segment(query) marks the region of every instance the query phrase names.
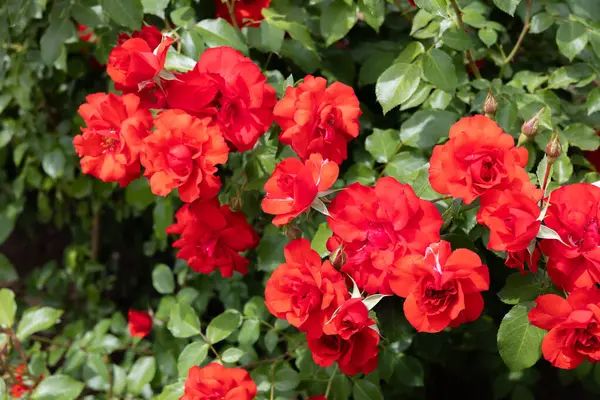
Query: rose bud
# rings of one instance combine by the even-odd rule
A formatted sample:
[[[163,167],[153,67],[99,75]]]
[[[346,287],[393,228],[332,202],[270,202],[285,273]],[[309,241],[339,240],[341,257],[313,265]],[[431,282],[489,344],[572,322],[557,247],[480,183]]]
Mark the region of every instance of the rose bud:
[[[334,268],[338,270],[346,263],[347,257],[346,253],[343,250],[342,246],[341,246],[329,254],[329,259]]]
[[[483,105],[483,110],[485,114],[488,118],[493,118],[495,114],[498,107],[498,104],[492,93],[492,91],[490,90],[486,99]]]
[[[296,225],[287,225],[285,231],[286,237],[290,240],[300,239],[302,236],[302,229]]]
[[[551,164],[555,162],[557,158],[561,156],[562,150],[562,146],[559,139],[558,134],[558,130],[552,137],[548,143],[545,150],[548,160],[548,164]]]
[[[524,122],[521,127],[521,134],[519,138],[518,145],[521,145],[527,141],[532,141],[538,133],[539,127],[539,118],[542,113],[546,108],[542,108],[530,119]]]

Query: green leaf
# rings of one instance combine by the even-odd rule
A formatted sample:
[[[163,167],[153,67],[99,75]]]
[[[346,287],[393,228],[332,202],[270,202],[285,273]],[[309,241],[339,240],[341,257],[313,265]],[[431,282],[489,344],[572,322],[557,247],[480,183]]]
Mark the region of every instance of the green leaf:
[[[358,0],[359,11],[363,13],[364,20],[367,24],[373,28],[377,32],[378,32],[385,19],[386,11],[386,2],[383,0]]]
[[[202,36],[195,30],[189,30],[182,33],[181,38],[181,42],[184,55],[194,60],[198,60],[201,54],[204,52],[205,48],[204,42]],[[180,66],[187,68],[189,64],[185,63],[187,64]]]
[[[206,336],[210,344],[215,344],[225,339],[235,331],[240,326],[241,320],[241,314],[236,310],[231,309],[226,311],[219,315],[210,322],[207,328]]]
[[[164,19],[165,15],[164,11],[167,7],[169,3],[169,0],[141,0],[143,7],[143,14],[152,14]]]
[[[537,34],[542,32],[549,28],[554,22],[554,20],[550,14],[546,12],[542,12],[532,16],[531,23],[529,32],[533,34]]]
[[[113,371],[113,392],[117,394],[123,393],[126,387],[126,377],[125,370],[119,366],[115,364],[112,365]]]
[[[573,166],[568,156],[563,152],[559,158],[557,159],[553,165],[553,180],[560,184],[566,183],[571,177],[573,173]]]
[[[64,42],[68,39],[76,35],[75,27],[69,18],[65,17],[57,20],[52,21],[40,39],[40,48],[42,61],[48,65],[52,65],[59,57],[64,48]]]
[[[134,394],[139,394],[144,386],[152,381],[156,372],[156,362],[155,357],[149,356],[138,358],[131,368],[127,377],[127,392]]]
[[[410,387],[424,387],[424,372],[423,367],[420,361],[413,357],[401,355],[396,363],[394,377],[399,380],[403,384]]]
[[[187,345],[184,349],[180,354],[178,359],[177,366],[178,372],[180,377],[187,377],[189,370],[192,366],[199,366],[205,359],[208,353],[209,345],[202,341],[197,341]]]
[[[426,80],[427,80],[440,89],[447,91],[452,91],[457,87],[458,82],[454,64],[451,57],[443,51],[434,48],[424,55],[422,61],[423,74]]]
[[[424,157],[413,152],[403,151],[396,155],[387,165],[384,170],[384,174],[395,178],[402,183],[410,183],[419,173],[421,169],[428,168],[428,160]]]
[[[514,17],[514,13],[521,0],[493,0],[494,4],[500,9],[506,13]]]
[[[595,77],[595,72],[586,64],[580,63],[578,64],[574,64],[564,67],[559,68],[552,72],[549,78],[548,87],[552,89],[560,88],[564,89],[568,88],[571,84],[575,84],[576,87],[584,86],[590,83]]]
[[[196,17],[194,9],[188,6],[184,6],[173,10],[170,14],[171,19],[176,26],[181,27],[186,27],[194,23],[196,19]]]
[[[235,363],[239,361],[243,356],[245,352],[239,348],[231,347],[224,351],[221,355],[222,360],[225,362],[230,363]]]
[[[430,94],[433,89],[433,86],[428,84],[423,81],[421,81],[417,89],[409,99],[405,103],[401,105],[400,110],[404,110],[420,106],[422,104],[426,101]]]
[[[430,13],[423,9],[419,9],[412,20],[412,24],[410,34],[411,35],[423,28],[425,28],[435,17],[435,15]]]
[[[322,9],[320,20],[320,30],[325,40],[326,45],[329,46],[345,36],[355,24],[357,20],[357,10],[354,4],[349,5],[342,0],[334,0]]]
[[[143,19],[144,9],[140,0],[130,0],[126,1],[118,0],[102,0],[102,7],[112,20],[118,24],[134,30],[139,30]]]
[[[31,397],[32,400],[76,400],[84,389],[84,383],[77,381],[66,375],[62,375],[58,374],[45,378],[35,389]]]
[[[415,4],[419,7],[431,13],[434,13],[447,18],[446,11],[448,3],[447,0],[414,0]]]
[[[497,111],[496,116],[496,121],[501,128],[506,132],[512,132],[516,125],[518,117],[518,109],[515,103],[505,98],[501,98],[499,102]]]
[[[279,53],[285,36],[285,30],[266,20],[262,20],[260,27],[254,28],[248,28],[248,38],[251,45],[265,52]]]
[[[497,337],[499,353],[507,366],[511,371],[519,371],[530,367],[534,365],[540,357],[541,353],[541,342],[545,335],[545,331],[530,324],[528,317],[529,308],[527,303],[522,303],[514,306],[504,317],[499,328]]]
[[[196,64],[196,60],[192,58],[182,54],[178,53],[172,48],[170,48],[167,53],[165,64],[165,68],[170,70],[174,70],[180,72],[186,72],[193,69]]]
[[[209,47],[228,46],[240,51],[245,55],[248,55],[248,48],[246,44],[242,39],[238,31],[222,18],[216,19],[205,19],[196,24],[194,29],[196,29],[202,36]]]
[[[400,143],[400,138],[398,134],[398,131],[390,129],[384,130],[375,128],[372,134],[367,137],[365,141],[365,148],[373,157],[378,163],[387,163],[394,154],[395,150]]]
[[[597,136],[595,130],[585,124],[579,123],[573,123],[565,128],[561,134],[563,136],[567,139],[570,146],[574,146],[586,151],[595,151],[600,145],[600,136]]]
[[[178,303],[171,309],[169,321],[167,327],[176,338],[186,338],[200,334],[200,321],[194,310],[193,310],[189,304],[183,303]]]
[[[460,51],[464,51],[472,48],[474,44],[471,36],[461,29],[456,26],[452,26],[443,33],[441,38],[444,44],[452,49]]]
[[[417,89],[420,81],[420,72],[418,66],[412,64],[396,63],[384,71],[384,73],[378,78],[376,86],[376,95],[378,102],[382,105],[383,113],[385,114],[392,109],[408,100]]]
[[[271,330],[267,332],[267,333],[264,337],[264,343],[266,348],[269,353],[271,355],[277,346],[279,339],[278,333],[274,330]]]
[[[381,392],[379,387],[374,383],[365,379],[363,379],[355,382],[353,390],[353,400],[383,400],[383,396]]]
[[[473,9],[465,9],[463,12],[463,22],[476,28],[483,28],[487,26],[488,22],[486,18],[478,11]]]
[[[410,64],[421,54],[425,53],[425,48],[421,42],[414,41],[409,43],[402,51],[399,56],[395,59],[394,63]]]
[[[132,181],[125,189],[125,199],[127,203],[135,208],[139,211],[143,210],[153,203],[155,199],[155,195],[151,192],[149,184],[148,179],[143,178]]]
[[[523,302],[535,300],[541,292],[540,284],[539,283],[533,274],[529,274],[513,273],[507,277],[504,287],[498,292],[498,296],[503,303],[514,305]]]
[[[11,263],[9,259],[2,254],[0,254],[0,281],[8,282],[12,282],[18,280],[19,278],[15,268]]]
[[[284,16],[276,13],[271,9],[264,8],[262,12],[265,19],[268,23],[285,31],[296,41],[302,44],[305,48],[316,52],[316,46],[310,34],[310,32],[306,26],[295,22],[286,21]],[[288,42],[285,40],[284,44]]]
[[[600,87],[597,87],[592,90],[591,90],[589,94],[586,102],[587,110],[587,114],[590,115],[596,112],[600,111]]]
[[[448,136],[450,127],[458,120],[458,115],[450,111],[438,110],[420,110],[415,113],[401,125],[400,138],[403,144],[413,147],[424,149],[428,149],[434,146],[440,139]]]
[[[292,390],[298,386],[299,382],[299,374],[294,370],[288,367],[284,367],[276,372],[274,381],[275,383],[274,385],[277,390],[283,391],[287,391]]]
[[[492,29],[485,27],[487,28],[483,28],[478,31],[478,35],[479,37],[482,41],[488,48],[495,44],[498,38],[498,35],[496,31]]]
[[[560,23],[557,33],[556,42],[561,53],[567,57],[568,59],[572,61],[574,57],[578,55],[585,47],[588,41],[588,33],[586,27],[579,23],[571,21],[568,21]]]
[[[63,313],[63,310],[61,310],[49,307],[43,307],[39,308],[31,308],[25,311],[18,325],[16,334],[18,339],[22,341],[32,334],[45,330],[55,325]]]
[[[174,212],[172,202],[170,197],[157,197],[156,200],[155,206],[153,210],[153,228],[155,236],[160,239],[167,239],[166,228],[171,225],[173,221]]]
[[[311,248],[317,252],[321,257],[325,256],[328,252],[326,247],[326,243],[329,238],[332,234],[331,230],[326,222],[319,224],[318,228],[311,242]]]
[[[8,328],[12,327],[14,321],[17,308],[14,292],[9,289],[0,289],[0,326]]]
[[[1,377],[0,379],[0,400],[6,400],[7,396],[7,388],[5,383],[3,379]]]
[[[179,400],[183,396],[184,392],[184,387],[185,379],[180,379],[178,382],[165,386],[161,394],[157,396],[155,400]]]
[[[343,178],[346,182],[346,185],[349,185],[353,183],[358,182],[363,185],[368,186],[374,184],[377,178],[377,174],[369,165],[362,163],[356,163],[350,167],[343,176]]]
[[[173,293],[175,286],[174,277],[171,268],[164,264],[157,264],[154,268],[152,272],[152,282],[155,289],[161,294],[169,294]]]
[[[89,28],[93,28],[103,24],[99,14],[91,7],[82,5],[75,1],[72,5],[70,12],[72,17],[79,23]]]
[[[244,347],[252,346],[259,339],[260,335],[260,321],[254,318],[250,318],[245,320],[242,325],[238,337],[238,342]]]

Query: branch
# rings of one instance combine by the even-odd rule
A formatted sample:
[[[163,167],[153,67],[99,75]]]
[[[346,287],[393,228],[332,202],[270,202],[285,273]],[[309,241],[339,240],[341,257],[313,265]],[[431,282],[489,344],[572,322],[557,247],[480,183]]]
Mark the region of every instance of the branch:
[[[475,63],[475,61],[471,51],[466,49],[466,55],[469,62],[470,67],[476,79],[481,79],[482,77],[478,68]],[[464,24],[462,20],[462,15],[457,3],[456,0],[451,0],[451,3],[455,12],[457,16],[457,21],[459,28],[465,31]]]
[[[504,65],[510,62],[515,55],[519,49],[524,39],[530,28],[530,23],[532,15],[531,11],[533,2],[533,0],[528,0],[524,25],[519,37],[515,45],[509,55],[505,58],[503,63]]]

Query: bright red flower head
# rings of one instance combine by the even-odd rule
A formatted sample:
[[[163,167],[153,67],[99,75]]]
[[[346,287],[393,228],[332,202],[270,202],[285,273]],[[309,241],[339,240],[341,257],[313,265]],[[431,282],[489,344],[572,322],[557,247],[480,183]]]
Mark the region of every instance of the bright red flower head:
[[[163,69],[168,48],[175,41],[171,38],[161,35],[161,40],[157,46],[153,47],[156,43],[154,34],[153,32],[146,35],[140,35],[127,40],[113,49],[110,53],[107,68],[108,75],[112,78],[115,83],[125,87],[137,89],[142,87],[150,81],[157,77]]]
[[[376,293],[391,294],[388,282],[390,267],[396,259],[413,252],[423,253],[430,243],[440,241],[439,231],[443,223],[440,213],[432,203],[418,198],[409,185],[400,183],[395,178],[387,177],[378,180],[374,187],[366,187],[356,182],[339,193],[330,205],[328,223],[334,234],[327,244],[329,250],[334,251],[341,245],[348,258],[341,270],[352,276],[358,286],[370,294]]]
[[[368,374],[375,370],[378,364],[379,342],[380,338],[378,332],[371,328],[367,327],[355,333],[347,339],[343,339],[340,335],[323,335],[316,339],[307,338],[308,347],[312,354],[314,362],[321,367],[326,367],[331,366],[336,360],[341,372],[347,375],[354,375],[360,372]]]
[[[184,393],[180,400],[212,400],[216,399],[231,400],[250,400],[254,399],[257,393],[257,388],[250,375],[246,370],[239,368],[228,368],[216,363],[211,363],[202,368],[195,366],[191,367],[184,385]]]
[[[522,250],[514,252],[508,251],[507,254],[507,258],[504,264],[510,268],[515,268],[519,269],[521,274],[526,274],[525,268],[526,264],[530,272],[535,273],[538,269],[538,264],[541,254],[539,250],[536,245],[531,255],[527,249]]]
[[[565,244],[562,244],[559,240],[547,239],[541,241],[540,246],[542,253],[548,256],[547,268],[549,276],[556,285],[568,291],[583,287],[590,287],[600,282],[600,188],[591,184],[581,183],[561,187],[551,192],[549,208],[544,219],[544,224],[559,234]]]
[[[327,88],[327,82],[324,78],[307,75],[302,82],[295,87],[290,86],[286,90],[285,96],[277,103],[274,109],[275,121],[281,126],[282,130],[280,137],[281,142],[291,146],[301,159],[306,159],[313,153],[320,153],[325,158],[339,164],[347,158],[347,142],[358,136],[359,132],[358,118],[362,113],[359,107],[359,102],[352,88],[337,81]]]
[[[210,116],[216,120],[222,128],[223,135],[233,150],[244,151],[252,149],[260,136],[265,134],[273,121],[273,108],[277,100],[275,90],[266,83],[266,78],[255,63],[231,47],[218,47],[206,50],[201,56],[194,69],[184,74],[176,74],[177,79],[169,81],[167,85],[167,102],[170,108],[178,108],[198,116]]]
[[[138,337],[142,338],[146,336],[150,333],[152,329],[153,323],[152,317],[147,312],[141,311],[131,310],[131,308],[128,312],[128,327],[131,337]]]
[[[228,156],[228,148],[217,125],[213,124],[210,118],[196,118],[180,110],[167,110],[159,114],[155,121],[155,130],[144,141],[145,146],[141,161],[146,170],[144,174],[149,178],[151,190],[155,194],[161,196],[167,196],[173,189],[178,188],[180,199],[185,202],[191,202],[197,199],[214,197],[218,192],[221,184],[219,178],[214,175],[217,171],[216,165],[226,163]]]
[[[118,96],[114,94],[97,93],[86,96],[87,102],[81,105],[78,111],[86,123],[87,128],[81,128],[83,134],[75,136],[73,142],[76,152],[81,158],[80,162],[83,173],[92,175],[105,182],[119,182],[122,187],[126,186],[130,181],[139,177],[140,173],[140,166],[139,157],[143,139],[147,134],[152,125],[152,116],[150,112],[140,107],[140,102],[138,96],[130,95]]]
[[[493,189],[485,192],[480,199],[480,207],[477,217],[477,222],[488,227],[490,231],[490,236],[488,248],[493,250],[515,252],[526,249],[531,242],[536,236],[540,228],[541,222],[538,218],[540,214],[540,208],[538,204],[542,196],[532,197],[527,194],[506,190],[502,191]]]
[[[331,320],[327,323],[325,325],[323,330],[325,334],[332,335],[339,335],[342,339],[347,340],[354,334],[365,328],[375,325],[375,321],[369,318],[369,311],[362,298],[353,298],[345,301],[336,312]]]
[[[310,248],[310,242],[306,239],[298,239],[291,242],[286,246],[284,251],[286,262],[277,267],[267,282],[265,292],[265,303],[270,312],[278,318],[287,320],[290,324],[307,333],[308,337],[316,338],[322,334],[324,324],[330,319],[334,312],[344,301],[349,295],[343,276],[331,266],[328,260],[322,263],[319,254]]]
[[[277,215],[273,220],[273,224],[277,226],[285,225],[300,214],[310,208],[311,204],[319,192],[323,192],[331,187],[338,177],[339,169],[338,165],[323,158],[320,154],[312,154],[307,161],[303,162],[293,157],[287,158],[277,165],[272,175],[265,185],[266,195],[262,202],[262,208],[265,213]]]
[[[488,290],[489,286],[489,271],[476,253],[463,248],[452,251],[449,242],[443,241],[429,245],[424,255],[408,255],[395,262],[393,275],[390,279],[390,286],[396,295],[406,298],[404,305],[404,313],[409,322],[420,332],[436,333],[441,331],[449,326],[455,327],[463,323],[476,320],[480,315],[483,309],[484,303],[480,292]]]
[[[185,204],[175,215],[177,222],[166,229],[168,234],[180,234],[181,238],[173,242],[173,247],[180,249],[177,255],[178,258],[185,260],[194,271],[207,274],[219,269],[223,277],[231,277],[234,270],[246,275],[248,268],[248,260],[237,253],[256,247],[259,241],[258,235],[247,221],[243,213],[231,211],[227,205],[220,206],[217,198]]]
[[[529,319],[532,325],[549,331],[544,338],[542,344],[542,351],[544,358],[552,363],[556,368],[571,369],[576,367],[586,359],[592,362],[600,361],[600,291],[596,287],[576,289],[566,299],[554,294],[542,295],[536,299],[536,305],[529,313]]]
[[[220,0],[214,0],[217,10],[216,17],[225,19],[231,24],[233,24],[231,13],[228,7],[229,6],[233,7],[233,13],[235,18],[236,24],[239,28],[246,26],[258,26],[260,21],[264,19],[262,14],[262,10],[269,7],[271,0],[228,0],[224,2]]]
[[[447,143],[435,147],[430,161],[429,180],[433,189],[442,194],[448,194],[456,198],[461,198],[467,205],[485,192],[492,189],[506,190],[511,189],[532,195],[539,192],[530,182],[527,172],[522,168],[527,164],[528,154],[527,149],[523,147],[515,147],[513,137],[503,132],[501,128],[492,120],[482,115],[463,118],[451,127],[449,135],[450,139]]]
[[[128,40],[132,38],[139,38],[144,40],[148,45],[152,49],[156,49],[161,43],[163,39],[163,35],[160,30],[153,26],[143,26],[140,31],[134,31],[132,35],[126,33],[122,33],[118,35],[117,40],[117,45],[120,46]]]

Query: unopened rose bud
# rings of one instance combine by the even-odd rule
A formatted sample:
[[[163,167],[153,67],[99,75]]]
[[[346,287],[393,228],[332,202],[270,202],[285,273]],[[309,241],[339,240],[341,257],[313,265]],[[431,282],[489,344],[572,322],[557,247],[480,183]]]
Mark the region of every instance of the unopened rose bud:
[[[243,203],[241,199],[241,196],[237,196],[233,198],[232,198],[230,202],[229,207],[231,211],[240,211],[242,207]]]
[[[302,236],[302,232],[301,228],[296,225],[287,225],[285,231],[286,237],[290,240],[300,239]]]
[[[558,130],[551,138],[546,147],[545,152],[547,156],[549,165],[550,164],[554,163],[560,156],[562,152],[562,146],[560,143],[558,135]]]
[[[527,141],[533,141],[538,132],[540,122],[539,121],[540,116],[544,112],[545,108],[542,108],[530,119],[526,121],[522,124],[521,131],[521,136],[520,134],[518,145],[522,145]]]
[[[492,91],[490,90],[486,99],[483,106],[483,110],[485,114],[488,118],[493,118],[497,110],[498,106],[498,104],[492,93]]]
[[[339,248],[334,251],[329,255],[329,259],[331,263],[336,270],[340,270],[345,263],[347,259],[347,257],[341,245]]]

